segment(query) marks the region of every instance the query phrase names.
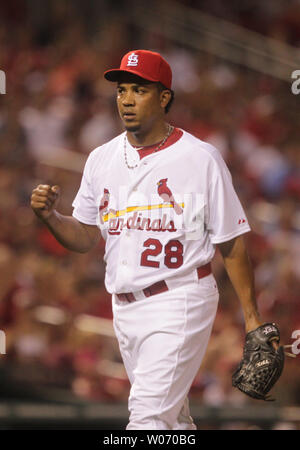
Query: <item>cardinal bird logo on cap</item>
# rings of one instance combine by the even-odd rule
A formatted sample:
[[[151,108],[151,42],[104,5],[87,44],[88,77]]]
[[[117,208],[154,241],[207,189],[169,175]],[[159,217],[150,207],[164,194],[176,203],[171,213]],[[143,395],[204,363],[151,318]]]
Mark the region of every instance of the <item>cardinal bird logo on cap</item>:
[[[167,185],[168,178],[164,178],[166,179],[162,179],[157,183],[158,187],[157,191],[160,196],[163,200],[164,202],[168,202],[171,203],[174,209],[175,213],[179,215],[183,213],[183,211],[181,207],[175,200],[171,190],[170,189]]]

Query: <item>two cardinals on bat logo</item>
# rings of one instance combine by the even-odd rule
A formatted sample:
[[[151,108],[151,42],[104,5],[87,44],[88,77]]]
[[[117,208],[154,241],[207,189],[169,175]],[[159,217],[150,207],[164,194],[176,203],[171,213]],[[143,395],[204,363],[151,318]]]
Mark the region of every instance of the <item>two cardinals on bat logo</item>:
[[[157,192],[159,196],[160,196],[164,203],[170,204],[173,208],[176,214],[179,215],[183,214],[183,210],[181,206],[177,203],[171,190],[167,184],[168,178],[163,178],[165,179],[160,179],[157,183]],[[104,188],[102,197],[100,201],[99,210],[100,221],[103,225],[103,216],[110,214],[117,215],[117,211],[113,209],[109,208],[110,197],[110,193],[108,189]]]

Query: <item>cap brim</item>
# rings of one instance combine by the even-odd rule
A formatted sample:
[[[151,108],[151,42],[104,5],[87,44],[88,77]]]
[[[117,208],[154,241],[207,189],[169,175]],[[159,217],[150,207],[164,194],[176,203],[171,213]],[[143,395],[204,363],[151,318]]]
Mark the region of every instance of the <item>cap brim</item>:
[[[125,70],[123,69],[112,69],[105,72],[104,73],[104,77],[109,81],[114,82],[118,82],[121,78],[123,74],[129,73],[135,75],[141,79],[153,82],[158,82],[158,80],[150,77],[146,77],[144,76],[139,72],[132,69]]]

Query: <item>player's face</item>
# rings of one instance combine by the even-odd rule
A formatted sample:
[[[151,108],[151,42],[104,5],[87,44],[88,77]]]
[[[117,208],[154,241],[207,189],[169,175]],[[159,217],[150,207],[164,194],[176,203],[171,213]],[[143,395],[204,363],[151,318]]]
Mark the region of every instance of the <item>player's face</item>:
[[[133,132],[150,130],[156,121],[161,120],[164,116],[165,101],[158,88],[156,83],[143,82],[143,80],[136,77],[131,79],[129,78],[119,81],[117,89],[117,103],[120,116],[127,131]]]

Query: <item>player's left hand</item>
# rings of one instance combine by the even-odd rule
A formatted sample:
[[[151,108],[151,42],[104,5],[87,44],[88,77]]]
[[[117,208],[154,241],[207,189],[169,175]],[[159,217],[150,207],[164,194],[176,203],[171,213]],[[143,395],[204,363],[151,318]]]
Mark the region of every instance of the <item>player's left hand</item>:
[[[273,323],[266,323],[247,333],[244,348],[243,357],[238,367],[232,377],[232,385],[251,397],[257,399],[270,400],[268,393],[274,385],[281,375],[284,365],[284,350],[283,346],[279,346],[280,338],[280,333],[278,327]]]

